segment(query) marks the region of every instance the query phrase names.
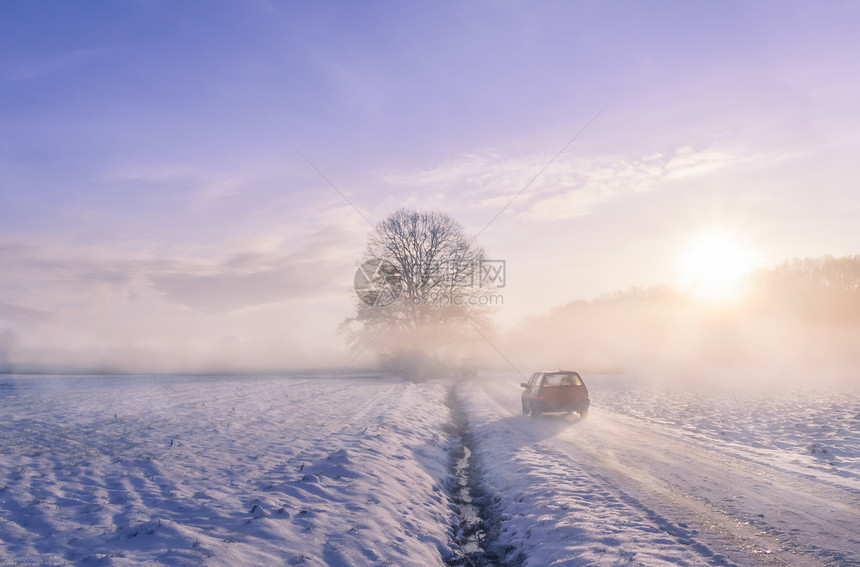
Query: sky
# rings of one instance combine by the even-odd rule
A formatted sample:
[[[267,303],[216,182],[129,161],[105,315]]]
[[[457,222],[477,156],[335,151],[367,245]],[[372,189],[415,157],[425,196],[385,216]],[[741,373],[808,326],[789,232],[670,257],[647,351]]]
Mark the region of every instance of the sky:
[[[772,266],[794,257],[860,254],[860,159],[860,5],[856,2],[363,2],[139,2],[1,2],[0,16],[0,363],[183,372],[228,367],[281,368],[348,361],[352,356],[335,330],[356,301],[351,285],[371,226],[399,207],[442,210],[460,221],[492,258],[506,261],[504,304],[494,309],[501,329],[570,301],[637,286],[682,285],[690,278],[688,252],[713,234],[743,250],[749,268]]]

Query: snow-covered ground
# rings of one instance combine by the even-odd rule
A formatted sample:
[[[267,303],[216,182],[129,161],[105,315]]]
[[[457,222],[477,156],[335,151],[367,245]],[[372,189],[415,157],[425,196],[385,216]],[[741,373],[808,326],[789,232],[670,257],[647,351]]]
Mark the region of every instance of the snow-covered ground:
[[[689,388],[647,385],[638,386],[630,379],[611,377],[593,377],[595,392],[600,398],[600,407],[633,418],[636,423],[647,422],[653,429],[689,440],[737,457],[766,463],[774,467],[813,477],[821,481],[855,489],[860,487],[860,388],[822,386],[770,386]]]
[[[860,394],[855,390],[746,391],[657,387],[622,377],[585,376],[593,397],[591,417],[549,416],[535,420],[521,415],[519,375],[495,374],[460,382],[441,381],[417,384],[386,377],[47,377],[0,376],[0,565],[445,565],[458,557],[453,542],[457,520],[450,454],[461,434],[472,451],[473,486],[488,504],[490,547],[510,565],[860,565]],[[466,420],[454,419],[450,405]]]
[[[129,564],[206,565],[442,565],[449,548],[452,514],[445,491],[449,466],[445,428],[449,416],[443,385],[416,385],[397,380],[209,377],[17,378],[0,376],[0,565],[124,565]]]
[[[469,416],[474,451],[483,464],[483,487],[496,499],[500,533],[497,544],[528,565],[841,565],[860,565],[860,395],[857,391],[769,390],[744,391],[648,386],[625,378],[585,376],[593,398],[589,419],[551,415],[532,422],[520,414],[518,376],[498,376],[458,386],[458,394]]]

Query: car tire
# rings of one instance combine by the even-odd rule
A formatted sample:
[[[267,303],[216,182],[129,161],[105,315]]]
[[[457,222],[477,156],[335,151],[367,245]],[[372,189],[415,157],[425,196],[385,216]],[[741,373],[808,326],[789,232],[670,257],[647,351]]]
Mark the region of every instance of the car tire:
[[[587,417],[588,417],[588,410],[587,408],[585,409],[579,410],[580,417],[583,419]]]
[[[535,409],[534,405],[530,405],[530,416],[534,419],[541,417],[541,410],[539,409]]]
[[[525,401],[523,401],[522,404],[522,411],[523,415],[527,415],[529,414],[529,410],[526,405]]]

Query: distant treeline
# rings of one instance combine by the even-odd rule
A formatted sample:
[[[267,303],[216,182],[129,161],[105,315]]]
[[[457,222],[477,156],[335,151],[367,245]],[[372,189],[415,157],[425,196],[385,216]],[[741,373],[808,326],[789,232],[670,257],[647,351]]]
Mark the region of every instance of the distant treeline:
[[[752,273],[736,284],[739,289],[738,297],[727,301],[733,309],[743,308],[748,314],[775,315],[791,315],[805,320],[824,323],[860,324],[860,255],[839,257],[828,255],[817,258],[794,259],[770,269],[763,269]],[[592,301],[576,301],[561,307],[560,312],[569,309],[577,310],[585,305],[604,306],[644,303],[681,306],[686,305],[691,308],[701,307],[699,299],[689,293],[667,286],[655,286],[648,288],[633,288],[604,295]]]
[[[860,324],[860,256],[833,257],[829,255],[819,258],[794,259],[770,270],[763,270],[752,275],[750,280],[753,290],[757,294],[754,298],[761,309],[781,309],[807,320],[835,324]]]
[[[524,367],[575,366],[586,371],[642,370],[648,372],[685,373],[706,369],[750,367],[772,374],[828,368],[857,369],[860,364],[860,256],[838,257],[826,256],[819,258],[795,259],[771,269],[756,271],[740,282],[738,297],[726,302],[709,302],[691,293],[665,286],[628,289],[588,301],[575,301],[562,306],[545,315],[529,318],[507,336],[506,349],[519,354]]]

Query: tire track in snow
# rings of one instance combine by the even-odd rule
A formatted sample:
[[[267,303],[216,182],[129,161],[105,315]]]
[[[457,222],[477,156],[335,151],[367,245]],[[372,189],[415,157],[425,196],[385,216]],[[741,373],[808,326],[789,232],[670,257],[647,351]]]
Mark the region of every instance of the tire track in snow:
[[[660,510],[663,517],[682,518],[675,522],[698,526],[700,534],[724,554],[733,558],[747,556],[748,560],[734,559],[744,564],[818,566],[859,564],[860,537],[856,534],[860,501],[856,492],[826,484],[822,486],[804,477],[749,460],[734,458],[675,437],[633,419],[609,414],[598,407],[588,420],[562,419],[544,424],[555,429],[548,440],[554,448],[568,455],[568,459],[609,478],[630,495],[632,504],[652,510]],[[517,413],[518,401],[512,388],[489,386],[483,391],[502,415]]]
[[[519,403],[506,388],[498,389],[479,381],[466,387],[465,404],[474,420],[472,434],[486,466],[485,473],[502,499],[500,506],[504,535],[525,557],[525,565],[548,565],[555,561],[632,563],[667,562],[697,565],[769,565],[768,560],[760,561],[754,553],[725,544],[676,509],[654,499],[640,487],[569,442],[557,439],[571,424],[567,419],[552,417],[535,422],[519,415]]]
[[[857,561],[837,549],[847,541],[859,544],[855,531],[857,514],[851,512],[860,503],[855,495],[827,486],[828,491],[839,493],[838,497],[858,504],[853,505],[822,499],[811,490],[822,491],[822,486],[811,487],[801,478],[786,479],[786,474],[752,462],[705,450],[688,442],[651,431],[647,425],[620,420],[614,415],[599,411],[588,423],[574,423],[553,442],[564,450],[576,447],[577,451],[588,454],[605,468],[639,484],[648,493],[691,517],[700,525],[767,564],[815,567],[834,564],[847,565]],[[797,517],[789,522],[790,528],[779,528],[782,514],[792,514]],[[802,541],[821,538],[826,533],[827,549]],[[843,517],[834,513],[833,507],[848,511]],[[818,513],[803,510],[802,506],[817,508]]]

